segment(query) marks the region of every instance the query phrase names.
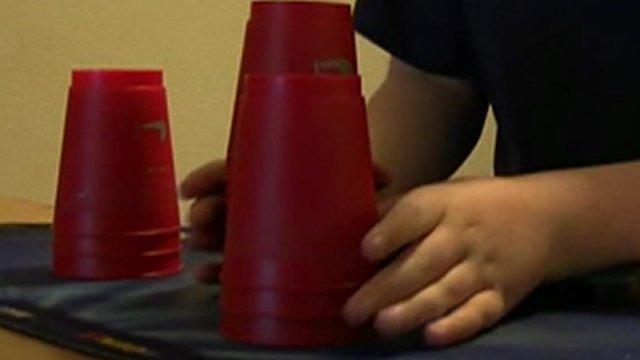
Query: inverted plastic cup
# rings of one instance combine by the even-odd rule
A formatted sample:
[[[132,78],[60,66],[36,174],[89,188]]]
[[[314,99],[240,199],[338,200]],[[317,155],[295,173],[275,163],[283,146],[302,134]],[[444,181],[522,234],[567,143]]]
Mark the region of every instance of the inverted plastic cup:
[[[59,277],[86,279],[109,279],[154,277],[174,274],[181,269],[178,210],[166,95],[161,71],[145,70],[81,70],[73,72],[68,98],[67,112],[58,181],[54,220],[53,271]]]
[[[357,74],[354,31],[349,5],[323,2],[279,1],[267,1],[265,2],[254,2],[251,7],[251,15],[246,28],[241,67],[241,77],[248,74],[271,74],[298,73],[302,74],[325,73]]]
[[[231,131],[227,152],[227,164],[232,163],[234,156],[235,129],[238,102],[243,91],[243,80],[245,75],[254,74],[280,75],[285,74],[357,74],[357,67],[354,31],[350,5],[322,2],[284,1],[262,1],[252,3],[250,18],[247,22],[238,78]]]
[[[282,76],[250,75],[246,77],[245,89],[239,106],[236,151],[236,160],[232,163],[231,174],[232,190],[228,195],[227,234],[222,279],[223,284],[222,303],[230,303],[226,289],[239,287],[278,291],[325,292],[354,289],[372,275],[374,267],[362,258],[359,251],[362,238],[376,220],[373,174],[367,131],[365,109],[358,76],[330,75],[286,75]],[[287,346],[287,338],[266,340],[256,335],[253,340],[245,336],[237,340]],[[223,317],[222,334],[232,339],[236,339],[237,329]],[[325,333],[325,343],[340,342],[346,338],[336,329]],[[274,308],[284,309],[295,306],[295,297],[271,297],[281,303]],[[288,334],[290,322],[279,322],[278,314],[272,314],[282,334]],[[334,300],[332,312],[338,314],[343,304]],[[344,324],[337,317],[332,323],[342,329]],[[310,336],[308,345],[316,344],[318,339]],[[262,296],[255,292],[250,296]]]
[[[375,194],[364,103],[360,90],[359,76],[306,75],[262,76],[247,76],[246,88],[241,101],[237,132],[237,161],[230,170],[233,188],[228,197],[227,242],[225,246],[226,270],[234,269],[233,260],[245,263],[232,273],[223,271],[223,280],[262,286],[309,285],[314,278],[336,279],[371,267],[360,255],[360,244],[365,233],[376,222]],[[291,264],[296,262],[299,269],[309,269],[303,273],[291,274]],[[314,268],[322,268],[322,276],[313,275]],[[265,283],[265,279],[273,273],[271,283]],[[262,274],[259,264],[270,271]],[[302,277],[294,282],[296,275]]]

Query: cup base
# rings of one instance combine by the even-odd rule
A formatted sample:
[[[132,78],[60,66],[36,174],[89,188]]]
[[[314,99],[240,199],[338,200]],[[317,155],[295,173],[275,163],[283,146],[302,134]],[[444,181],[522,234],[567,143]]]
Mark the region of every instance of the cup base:
[[[301,348],[331,346],[345,345],[364,340],[366,336],[364,329],[354,329],[345,324],[340,318],[309,321],[305,320],[286,320],[272,317],[232,314],[222,312],[220,331],[223,337],[230,341],[254,345],[272,347]]]
[[[294,292],[277,289],[253,288],[246,288],[223,285],[220,301],[220,310],[228,314],[274,317],[282,320],[303,321],[324,321],[331,318],[340,319],[342,312],[342,308],[349,298],[358,289],[355,287],[330,291],[298,291]]]

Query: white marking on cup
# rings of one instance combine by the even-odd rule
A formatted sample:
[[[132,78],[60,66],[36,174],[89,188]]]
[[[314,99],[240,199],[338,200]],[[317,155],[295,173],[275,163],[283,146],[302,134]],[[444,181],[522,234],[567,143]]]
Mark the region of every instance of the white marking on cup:
[[[155,121],[147,122],[142,124],[142,129],[145,130],[157,131],[160,137],[160,141],[165,141],[167,136],[167,125],[165,121],[163,120],[157,120]]]
[[[354,72],[353,66],[349,60],[344,58],[333,58],[335,59],[316,60],[314,63],[314,72],[317,74],[328,73],[351,74]]]

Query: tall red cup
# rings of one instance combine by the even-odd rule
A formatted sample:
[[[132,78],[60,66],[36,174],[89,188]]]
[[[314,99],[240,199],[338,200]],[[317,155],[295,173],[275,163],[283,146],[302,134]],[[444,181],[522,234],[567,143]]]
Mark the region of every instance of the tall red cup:
[[[364,235],[376,220],[375,195],[364,102],[358,76],[316,75],[248,75],[239,105],[237,124],[235,161],[231,164],[232,190],[228,195],[227,235],[222,276],[221,325],[222,334],[230,339],[265,345],[290,346],[310,346],[346,343],[359,337],[360,332],[348,328],[341,320],[341,308],[346,300],[374,271],[374,267],[360,256],[360,244]]]
[[[328,73],[339,74],[357,74],[357,67],[354,29],[349,5],[324,2],[279,1],[252,2],[250,18],[246,25],[243,50],[240,65],[227,157],[228,165],[232,162],[234,156],[235,128],[238,102],[243,91],[243,80],[245,75],[254,74],[324,74]]]
[[[53,273],[60,277],[87,279],[111,279],[157,277],[176,273],[181,269],[178,210],[166,95],[161,71],[107,70],[82,70],[73,72],[69,92],[54,217]]]
[[[241,63],[240,76],[251,74],[271,74],[296,73],[304,74],[321,73],[332,73],[353,74],[357,73],[354,32],[351,14],[349,5],[321,2],[281,1],[252,2],[250,18],[247,22]]]

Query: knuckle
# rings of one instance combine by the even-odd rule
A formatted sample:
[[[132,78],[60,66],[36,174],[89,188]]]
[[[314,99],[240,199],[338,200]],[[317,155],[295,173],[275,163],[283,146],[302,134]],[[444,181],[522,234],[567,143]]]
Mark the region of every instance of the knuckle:
[[[480,242],[483,237],[483,232],[482,227],[476,222],[467,221],[464,225],[464,229],[462,235],[464,239],[472,243]]]
[[[429,300],[425,302],[425,309],[424,313],[429,319],[438,317],[448,312],[449,307],[446,301],[440,296],[435,296]]]
[[[466,297],[469,291],[469,286],[468,282],[464,281],[465,282],[452,282],[443,286],[441,292],[442,290],[443,297],[452,301],[456,301]]]
[[[418,194],[418,190],[414,190],[402,198],[398,201],[395,208],[397,213],[403,216],[409,216],[417,215],[421,210],[423,206],[422,198]]]
[[[417,280],[422,279],[431,274],[433,270],[431,261],[429,261],[428,257],[423,254],[419,254],[419,249],[416,245],[411,248],[407,249],[404,255],[407,263],[406,266],[410,271],[413,277]]]
[[[422,293],[416,300],[420,310],[420,315],[418,320],[421,322],[430,321],[443,315],[448,312],[451,306],[448,300],[443,295],[441,290],[433,288]]]

